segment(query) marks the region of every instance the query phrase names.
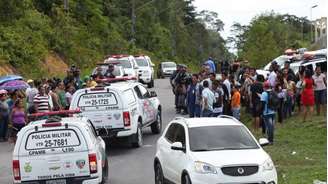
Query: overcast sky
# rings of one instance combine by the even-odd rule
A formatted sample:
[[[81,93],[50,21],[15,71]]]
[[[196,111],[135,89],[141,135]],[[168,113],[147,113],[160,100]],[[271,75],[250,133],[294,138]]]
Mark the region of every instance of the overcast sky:
[[[255,16],[265,12],[269,12],[272,10],[277,13],[283,14],[287,13],[301,17],[305,17],[307,16],[310,20],[310,7],[314,5],[319,5],[312,10],[312,20],[319,18],[323,16],[327,16],[327,0],[195,0],[194,4],[196,7],[197,11],[206,10],[214,11],[218,13],[219,18],[223,21],[225,25],[224,30],[221,34],[225,38],[230,35],[230,29],[231,25],[235,22],[241,23],[242,25],[246,25],[250,23],[251,19]]]

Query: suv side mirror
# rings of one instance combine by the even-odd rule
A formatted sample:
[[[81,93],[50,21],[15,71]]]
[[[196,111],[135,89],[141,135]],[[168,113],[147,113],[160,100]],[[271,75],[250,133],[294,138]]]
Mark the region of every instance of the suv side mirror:
[[[171,147],[172,150],[182,151],[185,152],[186,150],[185,146],[184,148],[181,142],[174,142]]]
[[[268,145],[269,143],[268,139],[264,138],[260,138],[259,141],[259,143],[262,147]]]
[[[155,64],[151,63],[151,67],[155,67]]]
[[[150,97],[157,97],[157,93],[154,91],[150,91]]]

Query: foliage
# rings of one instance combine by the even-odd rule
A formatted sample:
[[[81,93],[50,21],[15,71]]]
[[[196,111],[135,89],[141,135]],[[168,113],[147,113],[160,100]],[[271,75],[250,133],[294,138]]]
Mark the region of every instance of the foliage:
[[[186,63],[190,65],[198,65],[210,55],[217,60],[229,59],[230,55],[220,34],[223,24],[217,14],[208,13],[205,20],[201,19],[193,4],[193,0],[158,0],[154,1],[146,0],[130,0],[126,1],[114,0],[13,0],[0,2],[0,57],[2,61],[7,61],[19,70],[23,75],[31,77],[40,77],[46,74],[46,70],[40,69],[41,64],[48,53],[55,52],[69,64],[76,64],[83,69],[89,70],[107,54],[132,53],[146,52],[154,58],[156,62],[169,59],[178,62]],[[135,3],[135,26],[131,19],[132,3]],[[136,30],[132,35],[132,28]]]
[[[270,12],[258,16],[253,19],[249,25],[243,25],[236,23],[233,25],[231,31],[234,35],[227,40],[237,49],[238,57],[249,60],[252,65],[256,67],[260,67],[280,55],[288,48],[293,48],[295,49],[303,47],[308,47],[310,42],[310,22],[305,18],[287,14],[283,15],[275,14],[274,12]]]

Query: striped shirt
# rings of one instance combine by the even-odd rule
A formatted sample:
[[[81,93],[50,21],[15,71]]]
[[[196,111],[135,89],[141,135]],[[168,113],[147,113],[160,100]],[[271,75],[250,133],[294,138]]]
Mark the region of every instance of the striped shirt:
[[[37,112],[49,112],[49,97],[48,95],[42,96],[39,94],[38,94],[35,96],[33,101],[36,106],[37,110]]]

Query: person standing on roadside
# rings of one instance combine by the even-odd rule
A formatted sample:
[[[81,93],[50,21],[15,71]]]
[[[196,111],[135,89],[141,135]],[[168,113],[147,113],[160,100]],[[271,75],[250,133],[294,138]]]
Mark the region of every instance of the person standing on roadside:
[[[326,104],[327,88],[326,78],[324,74],[321,73],[321,69],[318,65],[315,70],[315,74],[312,77],[314,81],[314,93],[315,97],[316,111],[318,116],[320,115],[321,107],[325,105]]]
[[[202,92],[202,117],[211,117],[211,116],[213,112],[213,103],[215,103],[215,97],[213,92],[209,89],[209,85],[208,81],[205,80],[203,83],[203,86],[204,88]]]
[[[9,120],[9,115],[10,111],[9,106],[7,103],[7,91],[5,90],[0,90],[0,142],[3,142],[7,140],[7,135]]]
[[[223,114],[228,115],[232,114],[231,113],[230,111],[231,107],[230,109],[231,106],[230,104],[231,98],[231,84],[229,80],[227,72],[223,72],[222,75],[223,87],[222,85],[224,92],[225,96],[224,101],[224,106],[223,104],[224,109],[223,110]]]
[[[268,77],[268,81],[269,81],[271,87],[274,88],[276,84],[277,76],[277,71],[279,66],[278,65],[276,61],[273,61],[271,64],[270,69],[270,73]]]
[[[33,105],[34,96],[38,94],[38,90],[35,86],[34,81],[31,79],[30,79],[26,82],[28,83],[30,87],[26,89],[25,94],[26,92],[27,100],[27,109],[31,108]]]
[[[46,87],[48,86],[44,85],[41,85],[39,88],[39,93],[34,97],[34,101],[33,101],[35,108],[36,112],[49,112],[51,108],[50,107],[49,100],[49,96],[50,95],[46,94]]]
[[[250,87],[251,97],[250,101],[252,105],[252,112],[254,120],[253,125],[254,130],[257,132],[260,126],[261,114],[262,114],[261,109],[261,103],[260,98],[263,91],[263,87],[264,77],[263,75],[257,75],[256,80]],[[265,130],[264,122],[262,125],[262,130]]]
[[[241,96],[239,90],[240,86],[238,85],[234,85],[232,89],[233,93],[231,100],[231,105],[232,113],[233,117],[234,117],[239,120],[240,120],[240,112],[241,102],[240,104]]]
[[[210,68],[210,73],[216,73],[216,67],[214,62],[212,58],[213,57],[209,57],[207,61],[206,60],[204,64],[209,66]]]
[[[27,122],[27,118],[24,107],[23,100],[21,99],[17,99],[15,102],[13,110],[11,112],[10,117],[10,121],[17,132],[21,130],[26,124]]]
[[[198,76],[197,74],[193,74],[192,77],[192,81],[190,85],[188,86],[187,91],[187,98],[186,96],[188,110],[189,116],[190,117],[192,118],[198,115],[200,110],[200,105],[197,94],[197,90],[199,90],[199,85],[200,85],[198,80]]]
[[[57,86],[56,91],[56,92],[58,96],[60,105],[62,109],[63,111],[63,109],[67,109],[69,108],[66,97],[65,96],[65,86],[63,82],[61,81],[60,81]]]
[[[314,88],[314,83],[312,78],[312,74],[310,70],[306,69],[305,71],[305,75],[302,85],[303,83],[303,90],[301,94],[301,99],[303,107],[303,120],[305,123],[307,116],[309,110],[310,114],[311,116],[312,114],[314,109],[313,108],[315,102],[314,95],[314,91],[313,86]]]
[[[269,82],[265,82],[263,85],[263,90],[264,90],[261,95],[262,108],[263,116],[263,120],[265,124],[267,135],[269,142],[272,145],[274,141],[274,134],[275,116],[275,111],[269,107],[269,103],[271,96],[270,94],[274,93],[270,88],[270,84]]]
[[[223,109],[223,101],[224,93],[219,80],[214,80],[212,84],[212,90],[214,94],[215,98],[215,103],[213,105],[213,112],[212,116],[215,117],[222,115]]]

